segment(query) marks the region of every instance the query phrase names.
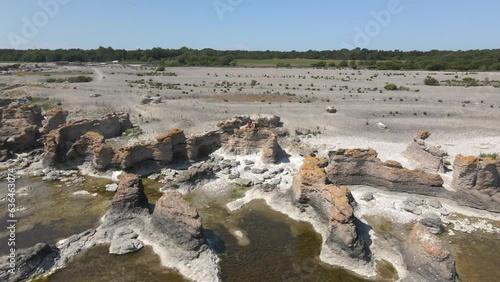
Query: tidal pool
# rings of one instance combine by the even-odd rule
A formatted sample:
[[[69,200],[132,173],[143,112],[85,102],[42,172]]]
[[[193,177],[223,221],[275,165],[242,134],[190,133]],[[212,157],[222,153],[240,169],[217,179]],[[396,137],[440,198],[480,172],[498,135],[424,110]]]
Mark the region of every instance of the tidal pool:
[[[17,208],[24,208],[16,213],[18,222],[16,228],[16,248],[27,248],[39,243],[55,244],[59,240],[98,226],[99,220],[105,213],[110,205],[112,195],[99,195],[95,197],[84,195],[76,196],[71,193],[80,190],[88,190],[98,187],[103,187],[94,189],[104,189],[100,179],[89,179],[80,187],[67,187],[58,182],[47,182],[35,177],[23,176],[16,181],[17,190],[16,201]],[[0,229],[0,255],[6,254],[8,250],[5,241],[8,235],[6,231]],[[7,219],[7,201],[3,199],[0,203],[1,216],[0,220],[5,223]],[[6,182],[2,180],[0,190],[0,196],[2,199],[7,192]]]

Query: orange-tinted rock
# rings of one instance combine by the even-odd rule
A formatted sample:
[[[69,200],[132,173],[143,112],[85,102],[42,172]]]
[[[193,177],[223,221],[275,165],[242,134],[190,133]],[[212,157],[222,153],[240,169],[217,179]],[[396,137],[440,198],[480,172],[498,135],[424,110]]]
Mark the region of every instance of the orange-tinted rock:
[[[327,175],[324,169],[328,163],[326,159],[322,158],[309,156],[305,158],[304,162],[299,172],[294,179],[293,192],[295,200],[304,205],[310,205],[330,228],[330,234],[326,241],[330,247],[344,252],[351,257],[361,259],[365,259],[367,254],[365,244],[359,235],[354,222],[354,217],[353,210],[354,200],[348,187],[338,187],[327,183]]]
[[[455,262],[446,246],[437,236],[433,234],[424,226],[417,222],[413,227],[406,241],[403,245],[403,254],[404,260],[408,267],[409,271],[417,273],[427,281],[449,281],[458,282],[460,280],[456,271]]]
[[[492,158],[479,158],[472,156],[457,155],[453,165],[453,177],[452,186],[457,190],[468,194],[472,197],[467,201],[477,204],[481,204],[477,207],[481,209],[483,205],[489,210],[500,211],[500,160],[496,160]]]

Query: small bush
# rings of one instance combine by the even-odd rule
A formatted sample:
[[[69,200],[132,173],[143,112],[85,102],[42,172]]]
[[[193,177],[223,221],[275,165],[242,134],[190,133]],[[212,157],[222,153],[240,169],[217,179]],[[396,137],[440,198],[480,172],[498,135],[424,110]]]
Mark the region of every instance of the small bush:
[[[424,81],[424,84],[427,85],[433,86],[437,86],[439,85],[439,81],[433,77],[429,76],[427,76]]]
[[[144,133],[142,129],[141,128],[137,126],[138,127],[133,127],[126,130],[124,133],[125,136],[134,137],[136,137],[142,135]]]
[[[389,91],[394,91],[398,90],[398,86],[394,84],[388,84],[384,86],[385,89]]]

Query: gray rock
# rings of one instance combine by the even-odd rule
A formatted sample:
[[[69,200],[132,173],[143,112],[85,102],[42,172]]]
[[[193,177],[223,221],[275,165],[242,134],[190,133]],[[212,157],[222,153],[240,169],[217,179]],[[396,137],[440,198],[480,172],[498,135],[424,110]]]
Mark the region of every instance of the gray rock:
[[[420,220],[420,223],[426,227],[432,234],[441,234],[445,231],[440,218],[436,215],[438,217],[424,217],[424,218]]]
[[[236,179],[240,177],[240,173],[236,171],[232,173],[228,176],[228,179],[232,179],[230,180]]]
[[[428,206],[432,207],[437,209],[442,208],[442,205],[440,201],[436,199],[427,199],[426,202]]]
[[[251,172],[254,174],[262,174],[268,171],[268,169],[266,168],[255,168],[251,169]]]
[[[223,169],[222,168],[221,173],[225,175],[229,175],[231,172],[229,167]]]
[[[281,183],[281,178],[279,177],[274,178],[267,181],[269,182],[266,182],[270,185],[275,186]]]
[[[403,209],[408,212],[418,215],[421,215],[422,213],[422,209],[411,202],[406,202],[403,208]]]
[[[373,193],[371,192],[365,192],[361,194],[360,198],[365,201],[370,201],[374,199]]]
[[[250,166],[255,164],[254,161],[250,160],[246,160],[248,159],[244,160],[245,165]]]
[[[239,178],[235,180],[235,183],[241,186],[245,187],[249,187],[253,185],[253,182],[251,181],[252,180]]]
[[[423,206],[424,204],[424,200],[419,198],[416,198],[410,197],[406,199],[405,203],[411,203],[415,205],[416,206]]]
[[[135,252],[143,248],[143,243],[137,239],[138,235],[134,231],[127,227],[123,227],[115,231],[115,233],[109,249],[109,253],[112,254],[121,255],[130,253]]]
[[[11,266],[10,259],[7,255],[0,258],[0,281],[28,281],[49,271],[54,265],[59,256],[58,251],[48,245],[40,243],[30,248],[17,250],[15,262],[15,273],[10,273]]]

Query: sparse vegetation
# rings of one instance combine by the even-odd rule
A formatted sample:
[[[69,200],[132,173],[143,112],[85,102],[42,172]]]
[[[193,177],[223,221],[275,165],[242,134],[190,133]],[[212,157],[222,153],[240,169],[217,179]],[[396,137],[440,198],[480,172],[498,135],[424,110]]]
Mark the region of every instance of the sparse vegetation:
[[[479,157],[482,158],[490,158],[494,160],[497,160],[497,156],[498,157],[500,153],[480,153]]]
[[[132,137],[137,137],[145,133],[143,131],[140,127],[136,126],[131,128],[130,128],[125,131],[124,134],[125,136]]]
[[[62,83],[66,82],[73,83],[83,83],[90,82],[93,80],[92,77],[84,76],[76,76],[78,77],[60,78],[50,78],[45,81],[48,83]]]
[[[394,84],[386,84],[384,87],[385,90],[392,91],[396,91],[398,90],[398,86]]]
[[[439,84],[440,84],[438,80],[433,77],[429,76],[427,76],[424,80],[424,84],[426,85],[435,86],[439,86]]]

